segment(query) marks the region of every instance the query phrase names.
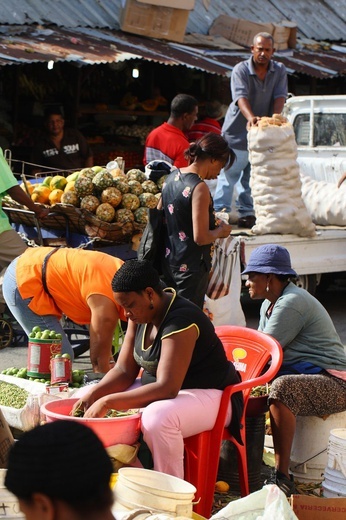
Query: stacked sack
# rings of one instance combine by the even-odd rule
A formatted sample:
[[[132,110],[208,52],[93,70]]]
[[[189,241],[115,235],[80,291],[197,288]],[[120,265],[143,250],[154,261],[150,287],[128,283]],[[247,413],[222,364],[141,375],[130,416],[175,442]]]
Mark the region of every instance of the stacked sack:
[[[272,118],[266,117],[261,118],[256,126],[250,128],[248,134],[249,159],[251,164],[251,173],[250,184],[256,217],[256,224],[252,229],[252,233],[259,234],[277,233],[284,234],[295,234],[301,236],[316,236],[315,227],[302,199],[300,174],[297,159],[297,149],[293,127],[285,118],[275,113]]]
[[[305,204],[316,225],[325,225],[346,226],[346,183],[342,184],[339,188],[336,184],[330,183],[323,181],[317,181],[308,176],[301,175],[302,189],[302,196]]]

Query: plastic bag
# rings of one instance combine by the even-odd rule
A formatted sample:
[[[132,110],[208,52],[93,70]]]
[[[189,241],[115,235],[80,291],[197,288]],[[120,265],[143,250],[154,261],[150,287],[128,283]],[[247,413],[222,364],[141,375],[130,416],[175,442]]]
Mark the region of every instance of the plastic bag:
[[[240,299],[241,295],[241,287],[242,283],[241,279],[240,256],[240,240],[230,236],[224,239],[217,239],[214,244],[214,249],[211,272],[207,292],[205,296],[204,311],[210,319],[214,326],[225,325],[232,325],[245,326],[246,322]]]
[[[275,485],[266,485],[260,490],[238,500],[231,502],[226,506],[211,517],[211,520],[274,520],[299,520],[289,505],[286,495]]]

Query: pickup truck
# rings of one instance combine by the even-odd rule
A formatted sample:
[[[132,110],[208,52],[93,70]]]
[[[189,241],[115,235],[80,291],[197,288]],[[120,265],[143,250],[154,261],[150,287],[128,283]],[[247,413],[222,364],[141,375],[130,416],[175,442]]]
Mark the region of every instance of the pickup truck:
[[[298,153],[298,161],[301,173],[309,176],[318,181],[330,182],[337,185],[342,176],[346,171],[346,95],[337,96],[294,96],[288,98],[282,113],[293,125],[296,138]],[[317,235],[312,238],[299,237],[292,234],[278,234],[256,235],[235,229],[231,235],[238,235],[243,245],[243,262],[245,263],[254,248],[266,243],[276,243],[282,245],[288,249],[290,253],[293,267],[299,275],[298,284],[314,294],[318,285],[322,288],[327,286],[332,281],[346,278],[346,227],[328,226],[317,226]],[[346,180],[340,189],[346,190]]]

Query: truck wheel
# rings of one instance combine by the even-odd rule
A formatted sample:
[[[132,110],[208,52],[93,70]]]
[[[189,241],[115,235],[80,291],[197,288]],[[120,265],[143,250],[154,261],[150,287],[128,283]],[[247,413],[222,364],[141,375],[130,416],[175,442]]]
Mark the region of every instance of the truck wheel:
[[[317,278],[315,274],[310,274],[312,275],[300,275],[296,283],[297,286],[302,288],[308,291],[310,294],[315,295],[316,291],[317,282]]]

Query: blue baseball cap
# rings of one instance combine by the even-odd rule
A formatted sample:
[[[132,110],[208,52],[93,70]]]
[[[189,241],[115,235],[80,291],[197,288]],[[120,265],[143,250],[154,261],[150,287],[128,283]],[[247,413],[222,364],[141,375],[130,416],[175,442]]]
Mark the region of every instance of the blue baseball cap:
[[[272,244],[265,244],[252,251],[246,269],[241,273],[244,274],[251,272],[256,272],[266,274],[289,275],[297,277],[297,273],[292,269],[290,255],[287,249],[283,246]]]

